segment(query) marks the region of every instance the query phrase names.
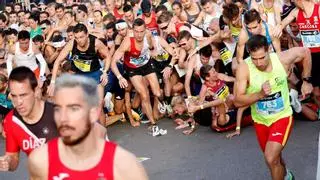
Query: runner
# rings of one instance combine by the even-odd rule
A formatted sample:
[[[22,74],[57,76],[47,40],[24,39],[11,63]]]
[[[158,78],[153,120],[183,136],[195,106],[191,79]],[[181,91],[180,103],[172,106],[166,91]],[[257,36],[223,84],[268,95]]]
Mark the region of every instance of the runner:
[[[34,149],[44,144],[51,139],[58,136],[58,132],[53,117],[53,106],[51,103],[40,100],[38,97],[41,90],[38,86],[36,77],[30,69],[26,67],[16,67],[11,73],[9,79],[9,86],[11,93],[12,100],[14,108],[6,117],[4,121],[4,130],[6,138],[6,152],[4,156],[0,157],[0,171],[14,171],[18,167],[20,150],[24,152],[28,155]]]
[[[72,54],[72,70],[77,73],[94,79],[99,84],[99,88],[101,97],[101,108],[102,106],[103,92],[103,88],[107,83],[107,72],[109,68],[110,64],[110,54],[108,53],[108,49],[102,42],[92,35],[89,34],[87,29],[85,25],[81,24],[77,24],[74,28],[74,34],[75,38],[74,40],[70,40],[61,52],[57,59],[55,60],[52,72],[52,79],[50,85],[48,89],[48,93],[51,97],[53,94],[55,81],[59,67],[63,60],[68,56],[70,51]],[[102,71],[100,65],[98,53],[103,57],[104,67]],[[102,115],[100,122],[103,126],[105,123],[105,118]]]
[[[267,38],[261,35],[253,35],[246,44],[250,55],[250,57],[240,64],[236,74],[235,99],[235,106],[242,107],[251,105],[251,112],[255,128],[258,141],[263,152],[265,160],[270,170],[272,179],[293,179],[293,174],[287,169],[281,156],[281,153],[284,148],[289,136],[293,124],[292,117],[292,110],[290,106],[289,95],[289,90],[287,82],[288,71],[292,64],[299,62],[303,63],[303,69],[302,76],[309,79],[311,68],[311,58],[309,49],[297,47],[277,54],[268,52],[268,45]],[[304,81],[301,88],[302,95],[304,96],[312,92],[312,85],[306,81]]]
[[[30,33],[27,31],[21,30],[18,34],[18,42],[13,46],[9,49],[9,52],[7,60],[7,68],[9,76],[11,72],[13,67],[13,58],[14,58],[16,67],[23,66],[25,66],[29,68],[35,73],[36,77],[42,81],[46,80],[45,79],[45,73],[47,66],[47,64],[40,51],[37,46],[36,47],[30,39]],[[40,64],[40,69],[37,63],[37,59],[38,60]]]
[[[134,180],[147,180],[148,178],[144,169],[137,161],[135,156],[114,143],[108,142],[93,133],[93,125],[99,116],[99,98],[97,86],[94,80],[77,75],[63,75],[57,81],[55,92],[55,106],[54,111],[55,121],[59,131],[60,137],[49,142],[40,148],[35,150],[29,157],[28,165],[31,179],[62,179],[66,178],[71,179],[106,179],[111,180],[115,179]]]
[[[152,109],[150,101],[150,97],[148,92],[147,83],[140,83],[146,80],[150,86],[153,93],[160,101],[164,100],[161,94],[159,83],[155,71],[155,67],[151,59],[151,51],[155,50],[154,40],[152,39],[150,31],[146,32],[146,27],[144,21],[139,18],[134,21],[133,26],[133,31],[134,37],[128,37],[123,40],[120,46],[113,56],[112,65],[111,64],[113,72],[118,79],[121,88],[126,88],[128,84],[127,80],[121,75],[117,66],[116,63],[118,61],[124,56],[124,67],[126,71],[133,86],[139,94],[142,101],[142,106],[146,115],[152,124],[156,124],[155,120],[152,114]],[[161,102],[160,102],[158,107],[160,111],[165,108]]]

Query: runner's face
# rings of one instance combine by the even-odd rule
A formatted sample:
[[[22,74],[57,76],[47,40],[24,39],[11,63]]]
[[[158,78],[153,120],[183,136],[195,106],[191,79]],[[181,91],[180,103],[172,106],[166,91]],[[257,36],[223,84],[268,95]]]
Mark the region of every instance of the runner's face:
[[[48,18],[47,14],[43,13],[39,15],[41,16],[39,18],[40,22],[44,20],[48,19]]]
[[[125,19],[130,22],[133,22],[134,20],[134,16],[132,12],[133,11],[127,11],[129,12],[125,12],[124,15]]]
[[[119,36],[120,34],[123,38],[124,37],[127,35],[127,30],[129,29],[125,28],[121,28],[123,29],[118,29]]]
[[[202,7],[205,12],[209,14],[212,13],[213,13],[214,10],[213,5],[212,3],[208,3],[206,4]]]
[[[15,81],[9,81],[9,86],[13,104],[18,113],[23,117],[25,117],[29,115],[32,111],[33,110],[35,103],[36,94],[34,90],[31,88],[29,80],[26,80],[21,82]],[[39,108],[37,107],[35,107],[35,108]]]
[[[19,45],[21,50],[26,51],[29,49],[29,44],[30,40],[28,39],[22,39],[24,40],[19,40]]]
[[[93,108],[89,106],[86,102],[82,88],[78,87],[74,87],[70,88],[63,88],[57,91],[54,97],[55,106],[54,109],[54,118],[61,138],[64,144],[69,146],[76,145],[80,143],[87,137],[91,130],[92,125],[99,115],[98,108]]]
[[[75,33],[74,34],[75,39],[77,43],[80,47],[85,47],[87,45],[88,41],[88,34],[82,31],[81,32]]]
[[[183,48],[184,50],[189,51],[190,49],[189,44],[190,46],[190,42],[189,41],[191,38],[188,40],[186,38],[182,38],[184,39],[181,39],[179,43],[179,47]]]
[[[175,114],[182,115],[185,111],[186,110],[185,106],[178,104],[173,107],[173,111]]]
[[[21,9],[21,7],[19,6],[14,6],[14,10],[15,12],[19,12]]]
[[[185,9],[189,9],[190,8],[192,3],[191,4],[191,0],[181,0],[182,5]]]
[[[141,42],[143,41],[145,35],[145,31],[146,29],[144,25],[140,26],[136,26],[134,27],[134,31],[133,33],[136,40],[136,41]]]
[[[254,63],[258,70],[263,71],[265,71],[267,68],[269,64],[269,57],[268,52],[263,48],[261,48],[253,52],[250,52],[250,55],[252,59],[253,64]]]
[[[210,57],[206,57],[202,55],[200,57],[201,62],[203,65],[207,65],[209,63]]]
[[[174,5],[172,8],[174,13],[176,16],[180,16],[182,10],[178,5]]]
[[[115,7],[118,9],[122,8],[123,3],[122,0],[115,0]]]
[[[62,19],[64,14],[64,10],[61,8],[60,8],[56,10],[56,14],[59,19]]]
[[[112,29],[107,29],[106,31],[106,35],[108,38],[112,38],[112,37],[114,33],[113,29],[111,28]]]
[[[96,24],[100,24],[102,21],[102,17],[100,13],[101,12],[95,12],[94,15],[94,21]]]
[[[261,34],[262,30],[262,27],[260,22],[256,21],[253,22],[248,24],[247,27],[248,31],[254,35],[256,35]]]

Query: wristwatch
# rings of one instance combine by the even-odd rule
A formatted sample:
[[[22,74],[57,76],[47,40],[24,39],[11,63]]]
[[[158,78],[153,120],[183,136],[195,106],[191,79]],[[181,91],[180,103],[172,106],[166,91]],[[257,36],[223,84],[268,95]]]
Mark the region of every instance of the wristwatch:
[[[307,81],[305,82],[311,83],[311,77],[306,77],[301,79],[304,81]]]
[[[174,65],[170,64],[167,66],[172,69],[174,67],[172,66]]]

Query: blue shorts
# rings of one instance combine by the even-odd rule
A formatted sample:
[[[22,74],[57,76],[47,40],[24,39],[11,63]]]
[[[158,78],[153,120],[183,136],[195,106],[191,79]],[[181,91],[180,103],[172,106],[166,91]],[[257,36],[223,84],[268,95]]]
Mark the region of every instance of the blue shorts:
[[[85,72],[77,73],[77,74],[85,76],[89,78],[91,78],[95,80],[97,84],[100,84],[101,83],[100,78],[102,74],[102,71],[98,70],[96,71],[91,72],[87,72],[83,73]]]

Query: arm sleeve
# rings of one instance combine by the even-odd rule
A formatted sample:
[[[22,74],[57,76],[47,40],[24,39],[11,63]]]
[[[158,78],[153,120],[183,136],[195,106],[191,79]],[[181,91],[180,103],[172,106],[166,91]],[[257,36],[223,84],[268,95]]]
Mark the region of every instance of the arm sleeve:
[[[38,60],[40,64],[40,77],[43,76],[44,76],[46,70],[47,64],[41,53],[39,53],[35,55]]]
[[[12,68],[13,55],[12,54],[8,54],[7,59],[6,63],[7,61],[7,68],[8,76],[9,76],[11,72],[13,67]]]

